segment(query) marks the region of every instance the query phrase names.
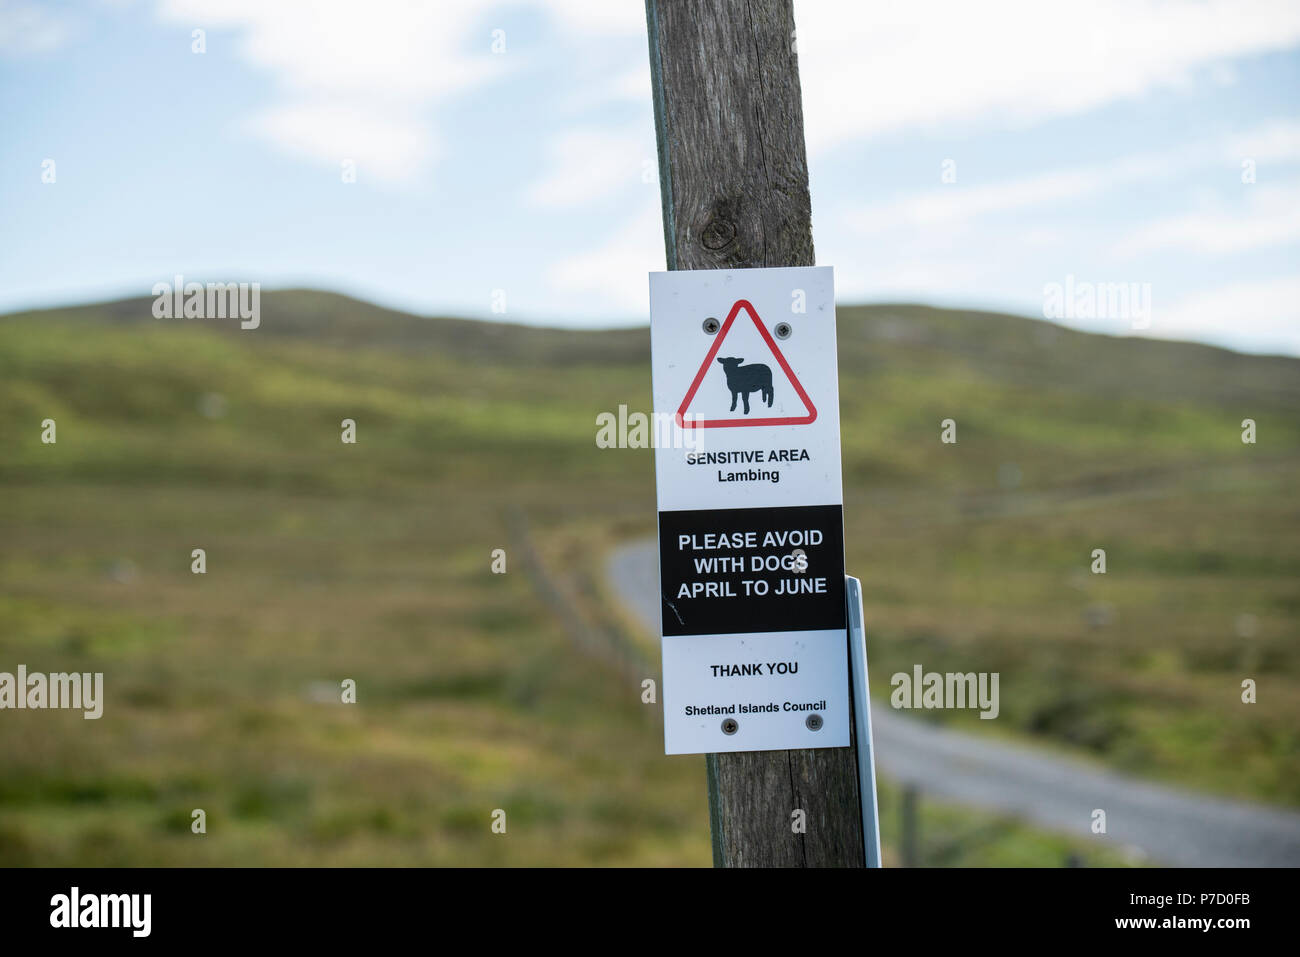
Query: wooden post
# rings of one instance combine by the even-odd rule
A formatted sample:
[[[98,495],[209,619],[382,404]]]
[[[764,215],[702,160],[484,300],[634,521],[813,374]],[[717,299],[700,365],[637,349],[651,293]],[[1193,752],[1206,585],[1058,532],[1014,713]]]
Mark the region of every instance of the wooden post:
[[[814,266],[810,201],[791,0],[647,0],[650,57],[668,269],[685,269]],[[849,748],[712,754],[706,756],[714,866],[864,866],[864,853],[855,746]],[[805,811],[806,833],[793,833],[792,811]]]

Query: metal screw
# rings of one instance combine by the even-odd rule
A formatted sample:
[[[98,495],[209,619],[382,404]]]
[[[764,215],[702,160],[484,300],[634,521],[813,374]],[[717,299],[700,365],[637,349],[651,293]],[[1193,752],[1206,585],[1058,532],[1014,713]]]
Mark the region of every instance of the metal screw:
[[[729,735],[734,735],[738,729],[738,722],[732,718],[727,718],[722,722],[721,727],[724,734]]]
[[[775,327],[775,334],[778,339],[784,340],[789,338],[792,332],[791,326],[785,322],[780,322]]]
[[[816,731],[820,730],[823,725],[823,718],[818,714],[814,713],[807,716],[805,723],[809,730]]]
[[[795,571],[806,572],[808,568],[808,561],[806,552],[801,548],[795,548],[790,555],[794,559]],[[802,570],[799,566],[799,559],[803,558],[803,565]]]
[[[703,325],[703,330],[709,335],[713,335],[717,333],[720,327],[719,321],[713,317],[709,317],[704,320]]]

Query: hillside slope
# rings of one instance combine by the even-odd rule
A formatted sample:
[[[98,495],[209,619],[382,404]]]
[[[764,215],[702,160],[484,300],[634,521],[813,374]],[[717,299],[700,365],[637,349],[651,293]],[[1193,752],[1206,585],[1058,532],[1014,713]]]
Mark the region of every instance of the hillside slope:
[[[147,299],[0,317],[0,670],[104,670],[109,702],[99,723],[62,713],[6,712],[0,743],[0,861],[163,863],[707,863],[707,828],[698,760],[663,758],[659,731],[637,693],[583,653],[520,569],[514,521],[522,515],[542,556],[594,616],[602,599],[591,568],[608,542],[654,529],[653,466],[650,451],[596,448],[596,414],[650,406],[647,331],[567,331],[404,315],[322,292],[264,293],[261,329],[240,332],[234,323],[152,319]],[[1239,795],[1300,804],[1300,504],[1300,360],[1245,356],[1203,346],[1089,336],[1029,319],[898,305],[840,309],[840,358],[849,568],[864,581],[878,694],[895,670],[1000,671],[1001,718],[943,717],[984,733],[1032,737],[1125,769]],[[191,808],[207,808],[210,834],[200,840],[188,831]],[[489,832],[493,808],[510,811],[508,840]],[[359,704],[340,705],[333,689],[353,677]],[[941,419],[958,421],[958,444],[939,443]],[[207,549],[207,575],[190,574],[191,549]],[[490,573],[493,548],[512,556],[507,575]],[[1240,703],[1242,679],[1258,680],[1258,704]],[[1107,575],[1090,574],[1092,549],[1107,549]],[[1259,443],[1242,445],[1240,421],[1256,419]],[[57,420],[57,445],[40,442],[43,419]],[[357,444],[339,442],[342,419],[357,422]]]

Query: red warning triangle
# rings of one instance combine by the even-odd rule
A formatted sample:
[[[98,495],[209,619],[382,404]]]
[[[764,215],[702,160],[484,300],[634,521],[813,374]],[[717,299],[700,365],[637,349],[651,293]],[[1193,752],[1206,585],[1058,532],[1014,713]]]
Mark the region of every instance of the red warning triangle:
[[[742,299],[736,301],[694,378],[675,416],[678,426],[684,428],[710,428],[756,426],[799,425],[812,423],[817,418],[817,411],[771,335],[749,301]],[[698,389],[711,368],[722,344],[742,309],[746,312],[805,407],[807,414],[800,416],[753,418],[747,416],[721,419],[699,419],[685,420],[685,414]]]

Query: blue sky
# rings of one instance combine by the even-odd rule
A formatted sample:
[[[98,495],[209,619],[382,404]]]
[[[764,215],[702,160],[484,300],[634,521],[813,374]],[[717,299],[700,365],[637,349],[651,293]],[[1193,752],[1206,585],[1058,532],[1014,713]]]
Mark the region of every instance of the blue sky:
[[[0,310],[146,295],[159,280],[242,281],[333,289],[406,310],[589,327],[646,322],[647,272],[664,266],[642,0],[464,0],[433,3],[272,0],[0,0]],[[1070,324],[1111,333],[1193,338],[1251,351],[1300,353],[1300,4],[1288,2],[844,2],[794,0],[819,264],[835,266],[840,302],[914,301],[1042,314],[1049,284],[1124,283],[1150,291],[1149,324],[1114,315],[1074,318]],[[352,160],[356,182],[343,182],[343,161]],[[194,30],[203,30],[204,53],[193,52]]]

